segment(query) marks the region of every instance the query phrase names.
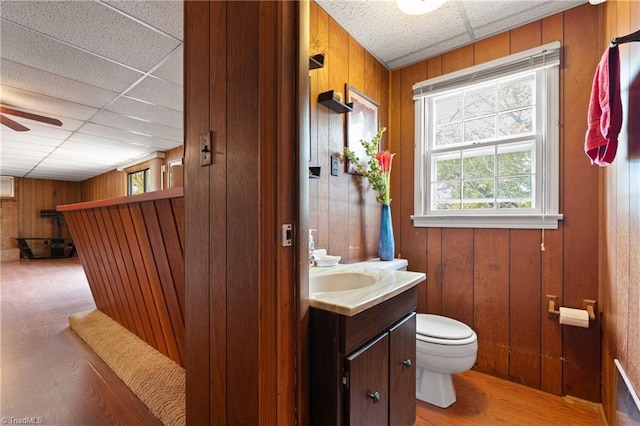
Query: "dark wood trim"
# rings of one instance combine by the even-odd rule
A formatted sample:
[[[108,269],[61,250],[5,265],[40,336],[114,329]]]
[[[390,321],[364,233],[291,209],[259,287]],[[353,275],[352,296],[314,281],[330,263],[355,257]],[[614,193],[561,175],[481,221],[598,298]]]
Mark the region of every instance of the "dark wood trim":
[[[67,211],[113,206],[138,202],[153,201],[163,199],[167,199],[179,197],[183,197],[184,193],[182,186],[173,188],[136,195],[112,198],[108,199],[71,204],[57,206],[56,211]]]

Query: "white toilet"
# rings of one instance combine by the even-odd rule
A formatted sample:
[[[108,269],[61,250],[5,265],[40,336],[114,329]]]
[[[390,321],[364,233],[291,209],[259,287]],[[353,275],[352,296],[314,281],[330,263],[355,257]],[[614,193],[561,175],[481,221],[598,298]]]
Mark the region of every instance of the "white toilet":
[[[417,352],[416,363],[416,397],[420,400],[444,408],[448,407],[456,401],[456,395],[451,375],[469,370],[475,364],[477,352],[477,335],[470,327],[459,321],[438,315],[426,314],[418,314],[416,329],[416,348]]]
[[[470,327],[459,321],[447,317],[430,314],[417,314],[416,335],[416,397],[420,400],[444,408],[448,407],[456,401],[456,396],[452,378],[452,374],[460,373],[471,369],[476,361],[477,349],[477,335]],[[407,270],[408,262],[404,259],[395,259],[386,262],[376,259],[360,263],[364,266],[396,270]]]

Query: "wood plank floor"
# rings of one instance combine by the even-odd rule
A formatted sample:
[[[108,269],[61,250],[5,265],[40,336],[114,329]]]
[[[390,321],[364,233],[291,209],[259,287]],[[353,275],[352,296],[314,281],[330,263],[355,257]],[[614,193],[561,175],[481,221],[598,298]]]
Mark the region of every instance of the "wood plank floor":
[[[1,393],[0,414],[3,423],[11,423],[12,419],[39,418],[44,425],[161,425],[147,408],[68,326],[67,315],[95,308],[84,272],[77,258],[49,260],[33,260],[1,263],[0,336]]]
[[[137,398],[68,326],[68,315],[95,307],[82,267],[76,257],[71,259],[37,260],[1,263],[0,337],[1,381],[0,418],[41,417],[44,425],[158,425],[158,421]],[[427,425],[602,425],[596,405],[568,398],[562,398],[483,374],[472,371],[455,376],[458,401],[449,409],[441,409],[418,401],[416,426]]]
[[[524,426],[528,425],[545,426],[557,425],[570,426],[587,426],[604,425],[599,413],[599,404],[584,401],[569,397],[561,397],[474,371],[469,371],[465,373],[454,375],[454,382],[458,401],[448,408],[442,409],[418,400],[416,425],[458,426],[467,425],[503,425]]]

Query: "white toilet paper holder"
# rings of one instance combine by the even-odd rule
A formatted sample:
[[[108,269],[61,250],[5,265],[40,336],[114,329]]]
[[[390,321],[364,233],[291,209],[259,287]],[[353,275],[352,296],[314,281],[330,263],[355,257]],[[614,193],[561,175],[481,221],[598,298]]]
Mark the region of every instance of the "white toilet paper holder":
[[[547,295],[548,303],[548,316],[559,316],[560,314],[559,308],[557,302],[558,296],[554,295]],[[588,313],[590,320],[595,320],[595,310],[596,300],[588,299],[583,299],[583,305],[582,309],[585,309]]]

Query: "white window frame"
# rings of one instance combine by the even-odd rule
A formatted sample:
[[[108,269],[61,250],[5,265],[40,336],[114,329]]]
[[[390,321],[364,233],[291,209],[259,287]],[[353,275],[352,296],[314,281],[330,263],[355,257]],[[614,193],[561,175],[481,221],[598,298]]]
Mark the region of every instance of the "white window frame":
[[[563,220],[563,215],[559,213],[559,105],[560,91],[559,84],[560,42],[554,42],[542,46],[439,77],[414,84],[415,126],[415,148],[414,213],[411,217],[415,227],[506,228],[539,229],[557,229],[559,220]],[[446,91],[520,73],[527,71],[536,71],[536,87],[538,102],[542,102],[543,113],[540,120],[536,120],[536,125],[541,133],[535,135],[536,141],[535,156],[543,160],[536,170],[535,191],[539,193],[534,209],[514,209],[506,212],[474,210],[469,211],[461,210],[431,210],[430,157],[428,150],[428,125],[426,118],[426,97]]]

